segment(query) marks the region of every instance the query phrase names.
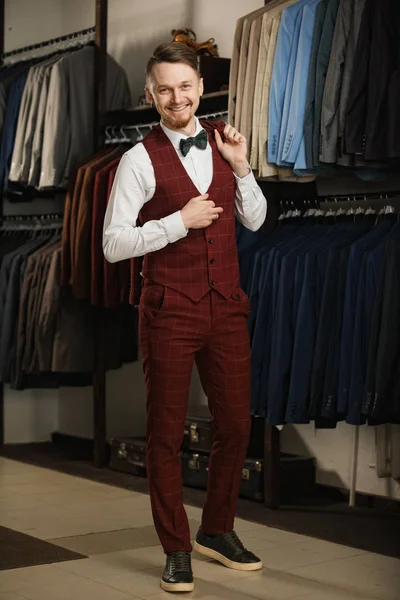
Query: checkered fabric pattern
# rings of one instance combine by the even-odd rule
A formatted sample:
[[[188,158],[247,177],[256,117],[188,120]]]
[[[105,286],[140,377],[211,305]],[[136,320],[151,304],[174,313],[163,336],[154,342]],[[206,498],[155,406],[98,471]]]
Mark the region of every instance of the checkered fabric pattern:
[[[209,469],[208,493],[204,509],[202,527],[209,535],[232,531],[241,473],[247,449],[250,427],[250,346],[247,325],[250,301],[240,288],[234,219],[235,181],[230,167],[222,158],[215,143],[212,133],[208,140],[212,146],[214,173],[209,192],[211,200],[225,209],[221,216],[210,228],[189,231],[187,237],[159,251],[145,256],[143,270],[145,276],[139,307],[139,334],[147,392],[147,466],[153,515],[156,529],[165,552],[191,550],[189,526],[182,499],[182,478],[179,452],[182,442],[193,366],[196,362],[216,428]],[[173,147],[161,129],[157,128],[143,141],[155,169],[156,189],[153,199],[145,205],[140,215],[141,224],[181,209],[191,198],[199,195]],[[202,126],[210,132],[217,126],[221,133],[225,124],[202,121]]]
[[[147,391],[147,467],[153,515],[156,529],[165,552],[191,551],[189,526],[182,499],[182,478],[180,456],[193,365],[196,361],[203,388],[206,393],[216,429],[209,465],[208,490],[202,521],[202,529],[209,534],[227,533],[232,530],[242,469],[248,444],[250,428],[250,347],[247,325],[249,302],[247,297],[239,288],[233,291],[230,298],[226,299],[214,291],[209,292],[197,303],[171,288],[150,282],[146,279],[142,292],[139,309],[139,334]]]
[[[231,168],[218,152],[212,131],[217,127],[222,133],[225,123],[202,121],[202,126],[210,132],[209,141],[212,147],[214,172],[212,182],[208,191],[209,198],[224,209],[219,219],[208,228],[190,230],[187,237],[156,252],[147,254],[143,263],[143,273],[145,277],[179,291],[195,301],[199,301],[212,287],[224,297],[229,298],[233,289],[239,285],[238,260],[235,233],[235,194],[236,184]],[[155,194],[151,201],[145,204],[139,216],[141,226],[149,220],[156,220],[183,208],[190,199],[200,195],[181,162],[174,148],[159,126],[144,139],[143,143],[150,156],[155,171],[156,187]]]

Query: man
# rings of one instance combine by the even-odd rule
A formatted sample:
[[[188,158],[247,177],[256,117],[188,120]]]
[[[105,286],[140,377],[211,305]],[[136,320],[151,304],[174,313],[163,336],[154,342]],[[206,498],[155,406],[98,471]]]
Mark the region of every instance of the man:
[[[174,42],[159,47],[148,62],[146,94],[161,116],[161,124],[122,157],[113,187],[104,224],[104,254],[111,262],[144,255],[142,292],[139,309],[139,333],[147,391],[147,464],[152,510],[156,529],[167,557],[161,587],[169,592],[193,590],[190,531],[183,504],[180,453],[193,366],[196,362],[216,429],[209,465],[208,493],[194,549],[233,569],[254,570],[262,568],[261,560],[244,548],[233,529],[234,513],[250,429],[250,352],[247,324],[250,301],[240,289],[235,230],[235,214],[244,225],[253,230],[260,228],[266,217],[266,201],[248,166],[246,140],[232,127],[223,123],[199,122],[195,115],[203,90],[196,53],[183,44]]]

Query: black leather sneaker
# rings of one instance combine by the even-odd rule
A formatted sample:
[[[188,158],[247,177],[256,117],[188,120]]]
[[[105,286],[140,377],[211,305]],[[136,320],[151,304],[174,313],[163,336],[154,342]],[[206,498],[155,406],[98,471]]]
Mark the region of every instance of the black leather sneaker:
[[[186,551],[167,553],[166,565],[161,582],[161,587],[164,591],[171,592],[190,592],[194,590],[194,583],[191,562],[191,553]]]
[[[213,536],[207,536],[200,529],[193,547],[200,553],[221,563],[225,566],[232,569],[244,571],[253,571],[262,569],[262,562],[251,552],[246,549],[235,532]]]

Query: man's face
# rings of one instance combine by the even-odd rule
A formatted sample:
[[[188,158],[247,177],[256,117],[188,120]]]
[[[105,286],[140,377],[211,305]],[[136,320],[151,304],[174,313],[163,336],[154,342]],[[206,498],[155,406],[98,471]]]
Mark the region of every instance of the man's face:
[[[164,124],[171,129],[176,130],[180,130],[186,128],[194,116],[199,104],[201,95],[203,94],[203,80],[199,78],[197,72],[188,65],[184,63],[168,63],[164,62],[155,65],[149,78],[146,90],[147,99],[152,102],[159,113]]]

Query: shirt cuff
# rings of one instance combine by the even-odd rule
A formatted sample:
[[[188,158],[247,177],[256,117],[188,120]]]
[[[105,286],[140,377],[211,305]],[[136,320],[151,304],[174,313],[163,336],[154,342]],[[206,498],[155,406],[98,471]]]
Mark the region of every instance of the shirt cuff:
[[[170,215],[161,219],[162,222],[165,228],[168,240],[169,243],[173,243],[187,236],[188,231],[185,227],[181,216],[181,212],[178,211]]]
[[[233,172],[235,178],[237,183],[237,185],[242,195],[251,191],[255,188],[258,187],[255,177],[252,171],[249,171],[251,172],[247,175],[241,178],[236,175],[237,174]]]

